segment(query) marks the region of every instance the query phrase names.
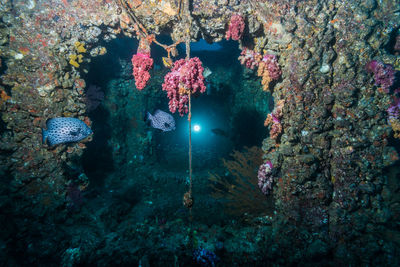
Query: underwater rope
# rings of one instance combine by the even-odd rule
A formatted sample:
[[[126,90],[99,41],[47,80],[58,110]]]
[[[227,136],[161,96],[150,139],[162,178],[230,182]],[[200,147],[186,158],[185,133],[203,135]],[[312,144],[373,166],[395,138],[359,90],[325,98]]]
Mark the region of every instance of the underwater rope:
[[[181,40],[179,40],[173,44],[169,45],[162,44],[157,41],[154,34],[149,34],[146,29],[141,23],[127,3],[126,0],[118,0],[119,6],[124,9],[130,18],[135,22],[136,26],[135,30],[136,30],[139,36],[139,39],[146,38],[149,43],[153,42],[160,46],[166,50],[168,54],[168,58],[170,58],[170,53],[174,51],[179,43],[184,42]],[[183,199],[183,205],[190,210],[190,220],[192,223],[192,207],[194,203],[192,192],[193,183],[192,176],[192,153],[191,130],[191,90],[187,90],[188,98],[188,114],[189,136],[189,149],[188,153],[189,159],[189,190],[184,194]],[[186,61],[190,61],[190,44],[191,40],[190,31],[192,20],[190,10],[190,0],[180,0],[178,10],[178,18],[180,19],[179,15],[182,10],[183,21],[186,25],[186,36],[185,40],[186,52]]]
[[[192,147],[191,136],[192,132],[191,125],[191,90],[188,90],[188,113],[189,147],[188,151],[189,161],[189,190],[184,194],[183,199],[183,205],[189,209],[189,220],[190,224],[189,239],[190,240],[189,245],[193,245],[194,240],[192,206],[193,208],[194,201],[192,193],[193,184],[192,175]],[[191,21],[191,17],[189,7],[189,0],[183,0],[180,4],[184,1],[184,11],[187,29],[186,30],[185,46],[186,48],[186,61],[190,61],[190,44],[191,38],[190,33]]]
[[[192,176],[192,154],[191,131],[191,92],[189,89],[187,93],[188,95],[188,110],[189,144],[189,181],[189,190],[184,194],[183,199],[183,205],[190,210],[190,221],[192,221],[192,207],[194,203],[192,192],[193,183]],[[185,0],[184,8],[186,16],[185,17],[185,22],[187,26],[186,33],[185,43],[186,49],[186,60],[188,61],[190,58],[190,31],[191,23],[189,5],[189,0]]]

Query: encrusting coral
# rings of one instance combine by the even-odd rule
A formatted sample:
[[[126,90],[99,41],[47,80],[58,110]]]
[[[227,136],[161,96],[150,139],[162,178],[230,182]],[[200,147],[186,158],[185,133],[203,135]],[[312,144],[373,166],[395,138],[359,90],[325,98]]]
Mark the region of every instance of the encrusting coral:
[[[80,53],[86,53],[87,51],[85,47],[83,46],[86,45],[82,42],[77,41],[77,42],[74,43],[75,49],[77,53],[78,54],[73,54],[69,55],[69,63],[73,66],[77,68],[78,68],[83,61],[83,55]]]
[[[394,133],[394,137],[396,138],[400,138],[400,99],[396,97],[395,96],[393,102],[387,110],[388,116],[388,124],[391,126]]]
[[[81,65],[80,64],[78,64],[83,62],[83,55],[79,54],[78,55],[74,54],[73,54],[69,56],[70,60],[69,61],[70,64],[75,67],[77,68]]]

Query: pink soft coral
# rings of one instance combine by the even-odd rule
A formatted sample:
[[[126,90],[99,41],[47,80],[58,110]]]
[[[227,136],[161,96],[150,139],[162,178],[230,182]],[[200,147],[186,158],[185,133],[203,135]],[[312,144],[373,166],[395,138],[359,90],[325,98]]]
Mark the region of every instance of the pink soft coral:
[[[228,40],[231,38],[236,41],[242,38],[245,26],[245,23],[243,17],[237,14],[233,14],[230,20],[230,22],[228,27],[228,31],[226,33],[226,40]]]
[[[163,86],[162,84],[162,89],[167,92],[168,98],[170,99],[169,104],[169,110],[173,113],[178,109],[181,116],[188,112],[188,93],[195,93],[198,91],[203,94],[206,90],[204,83],[203,70],[202,64],[199,58],[195,57],[188,60],[182,59],[179,60],[174,63],[174,66],[170,72],[165,76]]]
[[[269,114],[268,114],[267,118],[264,123],[264,127],[265,126],[271,125],[270,130],[270,138],[274,139],[278,138],[282,131],[281,119],[283,115],[284,100],[279,100],[276,106],[273,111]]]
[[[137,88],[137,89],[141,90],[145,87],[147,83],[150,78],[150,74],[149,71],[153,66],[153,60],[154,59],[150,58],[150,54],[140,53],[136,53],[138,54],[133,55],[132,59],[133,71],[133,75],[135,79],[135,84]]]
[[[278,64],[277,57],[274,55],[268,54],[264,56],[262,60],[259,64],[258,71],[258,76],[262,77],[262,81],[263,89],[264,91],[268,91],[270,82],[275,81],[279,79],[282,73],[280,68]]]
[[[262,57],[260,54],[252,50],[248,49],[245,47],[238,58],[241,63],[241,64],[246,66],[246,68],[253,69],[258,66],[260,61],[261,61]]]
[[[133,71],[133,75],[135,79],[135,84],[137,89],[141,90],[145,87],[147,83],[150,78],[149,70],[153,68],[153,60],[150,56],[150,45],[152,41],[152,35],[147,38],[140,38],[139,45],[137,50],[137,54],[133,55],[132,58]]]

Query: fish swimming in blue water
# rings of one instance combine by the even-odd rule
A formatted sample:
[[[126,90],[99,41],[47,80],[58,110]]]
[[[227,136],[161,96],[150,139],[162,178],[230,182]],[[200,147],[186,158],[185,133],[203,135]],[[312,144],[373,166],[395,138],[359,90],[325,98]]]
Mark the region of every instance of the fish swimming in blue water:
[[[42,129],[42,140],[44,144],[47,140],[47,143],[51,146],[64,143],[75,142],[79,141],[87,137],[94,132],[82,121],[78,119],[74,118],[66,117],[59,117],[50,119],[46,122],[47,130]]]
[[[213,128],[215,129],[211,129],[211,132],[216,135],[219,136],[225,137],[229,138],[230,134],[223,130],[218,128]]]
[[[148,112],[147,113],[147,118],[150,122],[152,127],[155,128],[159,129],[165,132],[166,131],[170,131],[175,130],[175,121],[172,115],[163,111],[159,110],[156,110],[153,115]]]

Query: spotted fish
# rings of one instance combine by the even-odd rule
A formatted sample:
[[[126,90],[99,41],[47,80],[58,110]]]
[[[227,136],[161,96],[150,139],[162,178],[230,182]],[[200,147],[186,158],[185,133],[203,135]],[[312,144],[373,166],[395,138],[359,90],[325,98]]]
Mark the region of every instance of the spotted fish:
[[[175,121],[172,115],[163,111],[159,110],[156,110],[152,116],[148,111],[147,114],[147,118],[151,123],[151,127],[159,129],[165,132],[166,131],[170,131],[175,130]]]
[[[47,143],[51,146],[64,143],[72,142],[76,142],[81,140],[87,137],[92,134],[92,130],[82,121],[78,119],[74,118],[66,117],[59,117],[50,119],[46,122],[47,130],[42,129],[42,140],[44,144],[47,140]]]

